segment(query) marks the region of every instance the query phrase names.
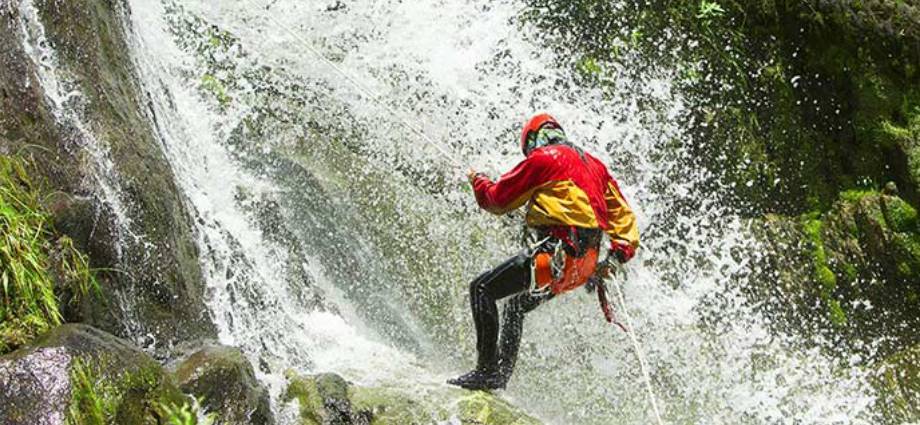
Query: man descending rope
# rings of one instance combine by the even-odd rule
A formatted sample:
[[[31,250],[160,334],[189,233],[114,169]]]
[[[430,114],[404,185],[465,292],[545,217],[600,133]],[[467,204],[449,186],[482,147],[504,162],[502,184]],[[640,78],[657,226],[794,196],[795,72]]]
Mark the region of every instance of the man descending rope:
[[[589,281],[599,283],[609,270],[612,265],[598,262],[600,246],[605,232],[611,242],[607,258],[624,263],[632,258],[640,242],[634,214],[602,162],[570,143],[558,122],[551,115],[541,114],[532,118],[523,129],[520,143],[526,159],[495,182],[473,170],[468,174],[478,203],[483,209],[495,214],[507,213],[527,203],[526,224],[533,231],[535,243],[495,268],[477,277],[470,285],[470,302],[477,335],[478,362],[475,370],[447,382],[468,389],[497,389],[505,387],[513,371],[521,338],[524,314],[557,295],[576,289]],[[504,309],[499,343],[499,319],[496,301],[510,297]],[[603,286],[598,284],[598,294],[609,322],[613,314],[607,306]]]

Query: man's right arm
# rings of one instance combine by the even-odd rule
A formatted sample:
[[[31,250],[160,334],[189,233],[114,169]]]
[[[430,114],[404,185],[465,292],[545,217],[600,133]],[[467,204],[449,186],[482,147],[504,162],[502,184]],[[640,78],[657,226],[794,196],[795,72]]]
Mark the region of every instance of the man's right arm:
[[[520,207],[529,200],[533,193],[540,185],[544,184],[549,171],[547,161],[552,160],[539,152],[535,152],[510,171],[494,182],[481,173],[473,176],[472,183],[476,199],[481,208],[498,215],[506,213]]]

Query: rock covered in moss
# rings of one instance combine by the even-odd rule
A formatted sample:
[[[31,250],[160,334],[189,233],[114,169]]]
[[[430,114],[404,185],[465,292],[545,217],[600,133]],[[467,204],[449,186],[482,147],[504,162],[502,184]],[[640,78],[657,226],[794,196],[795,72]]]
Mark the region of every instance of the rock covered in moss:
[[[897,196],[864,190],[844,192],[837,203],[826,213],[808,215],[795,219],[772,216],[762,222],[761,236],[775,251],[759,268],[770,272],[756,283],[754,292],[773,305],[772,311],[783,310],[795,326],[802,327],[803,318],[813,315],[819,320],[813,328],[836,328],[836,333],[864,342],[882,341],[880,354],[889,353],[903,345],[917,343],[918,336],[913,330],[920,327],[920,318],[916,313],[920,308],[920,224],[915,208]]]
[[[98,417],[113,423],[138,424],[157,418],[156,406],[161,405],[176,405],[187,401],[156,361],[124,341],[104,332],[86,325],[62,325],[30,345],[0,358],[0,423],[12,425],[27,424],[61,424],[67,419],[74,423],[75,418]]]
[[[265,425],[274,423],[271,410],[268,392],[256,379],[252,365],[239,348],[216,345],[208,345],[198,350],[173,366],[174,370],[173,374],[181,390],[202,400],[202,406],[206,411],[214,413],[216,424],[242,424]]]
[[[299,405],[300,424],[305,425],[336,424],[371,424],[370,412],[353,410],[352,402],[349,396],[349,385],[341,376],[334,374],[322,374],[306,376],[299,376],[295,373],[287,372],[288,386],[283,396],[284,402],[291,402],[296,400]]]
[[[520,425],[539,424],[540,422],[496,395],[485,392],[472,392],[449,387],[420,387],[411,390],[387,387],[366,387],[354,385],[335,374],[301,376],[288,372],[289,385],[284,397],[286,402],[298,401],[301,424],[351,424],[402,425],[444,423],[491,425]]]
[[[884,413],[887,422],[892,424],[917,423],[920,419],[920,344],[890,357],[883,366],[876,385],[880,392],[880,396],[877,402],[880,411]]]

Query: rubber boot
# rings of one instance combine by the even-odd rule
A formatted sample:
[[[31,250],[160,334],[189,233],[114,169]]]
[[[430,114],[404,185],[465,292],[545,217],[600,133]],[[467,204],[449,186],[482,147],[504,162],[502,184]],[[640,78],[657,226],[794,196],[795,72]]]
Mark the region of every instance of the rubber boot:
[[[498,368],[491,370],[484,370],[476,369],[458,377],[447,381],[448,384],[471,390],[490,390],[503,389],[507,381],[499,371]]]

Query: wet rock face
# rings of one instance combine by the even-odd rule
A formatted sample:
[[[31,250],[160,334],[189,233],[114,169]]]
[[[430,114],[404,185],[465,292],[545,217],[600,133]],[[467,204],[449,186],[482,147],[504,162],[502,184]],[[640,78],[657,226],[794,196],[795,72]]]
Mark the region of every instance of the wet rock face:
[[[150,335],[150,342],[165,350],[178,341],[214,336],[214,329],[202,300],[203,284],[191,217],[152,127],[152,117],[137,79],[125,34],[127,10],[125,2],[106,0],[36,0],[23,2],[0,2],[0,152],[30,156],[36,163],[31,175],[45,179],[52,190],[61,192],[49,201],[58,229],[72,238],[81,250],[89,254],[92,267],[119,271],[101,273],[102,287],[111,303],[118,299],[133,300],[129,309],[95,302],[72,309],[69,319],[85,321],[117,335]],[[49,74],[53,74],[68,100],[63,100],[52,84],[43,84]]]
[[[233,347],[211,345],[198,350],[174,366],[174,375],[182,391],[203,400],[202,407],[207,411],[216,414],[216,424],[241,424],[266,425],[274,423],[271,411],[268,392],[256,380],[252,366],[240,350]]]
[[[146,418],[153,417],[152,411],[154,403],[184,402],[185,398],[172,383],[158,363],[126,342],[97,329],[84,325],[64,325],[57,328],[30,346],[0,357],[0,423],[11,425],[42,424],[63,424],[74,399],[74,388],[82,383],[74,381],[73,369],[78,362],[88,365],[100,374],[99,378],[111,383],[116,392],[110,394],[117,406],[114,416],[121,423],[142,423]]]
[[[377,387],[363,387],[351,384],[336,374],[325,374],[301,376],[288,372],[288,387],[283,397],[286,404],[296,401],[299,407],[299,423],[305,425],[335,424],[348,425],[372,424],[377,425],[390,425],[444,423],[471,425],[522,425],[539,424],[540,422],[495,395],[484,392],[474,392],[445,387],[419,388],[409,392],[404,389]]]
[[[298,376],[289,372],[288,376],[289,384],[283,397],[284,401],[289,402],[296,400],[299,404],[300,423],[304,425],[322,424],[351,425],[365,425],[371,423],[371,413],[366,411],[356,411],[353,407],[348,393],[349,385],[343,378],[335,374],[322,374],[310,376]]]
[[[794,219],[773,216],[762,222],[761,237],[778,251],[780,255],[767,255],[759,268],[769,272],[759,276],[752,288],[756,299],[765,301],[765,308],[784,318],[789,330],[800,331],[804,329],[827,334],[839,342],[868,346],[873,357],[883,357],[920,342],[915,331],[920,325],[920,277],[920,223],[916,209],[895,195],[869,191],[846,192],[827,213]]]
[[[887,419],[886,423],[895,424],[910,423],[920,417],[920,344],[890,357],[882,367],[882,371],[876,383],[882,395],[877,402],[880,411],[884,412]]]
[[[72,358],[65,348],[58,347],[37,349],[18,358],[0,358],[0,420],[6,424],[59,424],[64,422],[66,407],[70,400],[69,366]]]

